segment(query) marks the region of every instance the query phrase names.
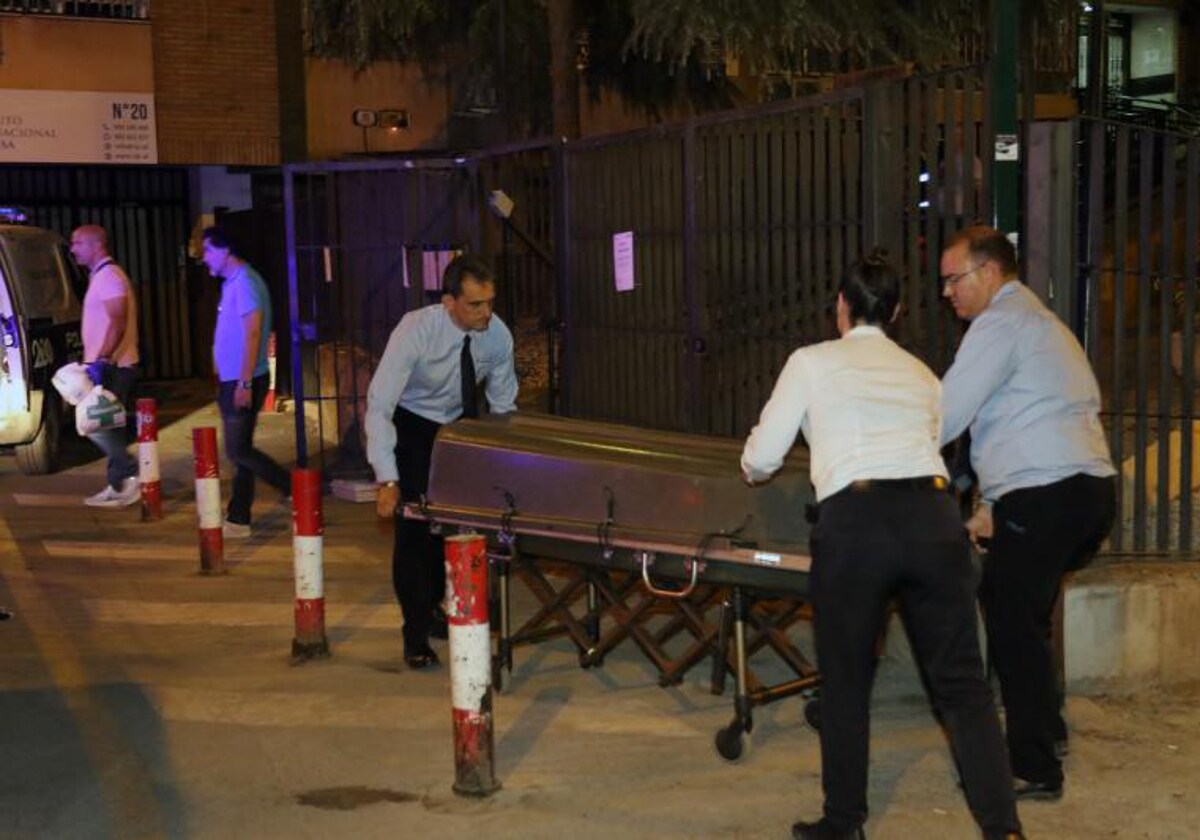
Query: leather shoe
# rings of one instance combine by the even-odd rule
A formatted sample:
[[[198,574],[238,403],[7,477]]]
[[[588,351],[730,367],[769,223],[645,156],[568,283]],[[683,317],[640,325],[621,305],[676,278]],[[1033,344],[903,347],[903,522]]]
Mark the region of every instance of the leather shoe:
[[[1056,801],[1062,798],[1063,792],[1063,785],[1061,781],[1055,784],[1042,782],[1025,781],[1019,778],[1015,780],[1014,793],[1015,799],[1019,801]]]
[[[807,822],[801,821],[792,825],[792,837],[796,840],[865,840],[865,834],[861,825],[849,831],[838,829],[832,826],[825,818],[815,822]]]
[[[440,661],[435,651],[431,648],[426,647],[425,649],[414,652],[405,651],[404,660],[409,669],[420,670],[439,665]]]
[[[448,640],[448,620],[444,611],[440,606],[436,606],[433,611],[429,627],[429,636],[434,639],[443,640]]]

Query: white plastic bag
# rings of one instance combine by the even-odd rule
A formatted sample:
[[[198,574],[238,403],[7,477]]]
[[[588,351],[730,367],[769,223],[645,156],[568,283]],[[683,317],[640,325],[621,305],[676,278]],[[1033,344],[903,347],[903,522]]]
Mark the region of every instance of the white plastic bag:
[[[52,378],[52,383],[65,401],[70,405],[76,405],[87,396],[95,386],[88,375],[86,366],[80,363],[72,362],[63,366],[56,371]]]
[[[113,393],[96,384],[90,391],[76,406],[76,426],[79,436],[86,436],[101,430],[123,428],[126,424],[126,413],[123,406]]]

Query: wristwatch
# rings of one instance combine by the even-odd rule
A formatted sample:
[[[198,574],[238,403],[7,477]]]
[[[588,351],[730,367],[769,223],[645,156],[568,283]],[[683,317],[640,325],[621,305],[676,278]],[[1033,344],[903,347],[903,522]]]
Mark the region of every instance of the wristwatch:
[[[238,383],[238,387],[243,390],[250,390],[252,387],[252,380],[240,380]]]
[[[379,488],[393,488],[398,487],[398,481],[394,480],[389,480],[387,481],[379,482]]]

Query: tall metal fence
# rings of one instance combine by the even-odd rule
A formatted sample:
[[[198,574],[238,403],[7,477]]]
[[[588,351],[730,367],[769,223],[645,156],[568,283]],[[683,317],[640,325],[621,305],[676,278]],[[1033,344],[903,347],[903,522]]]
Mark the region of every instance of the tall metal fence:
[[[904,316],[897,327],[900,340],[940,370],[949,362],[958,329],[938,299],[937,258],[945,235],[984,214],[988,188],[980,150],[992,148],[979,72],[967,70],[880,84],[752,110],[715,115],[617,138],[596,138],[566,145],[564,170],[563,309],[566,321],[565,410],[572,415],[723,435],[744,434],[751,426],[788,354],[796,347],[833,336],[830,309],[836,284],[846,267],[874,246],[884,246],[909,275]],[[633,288],[618,289],[614,270],[614,234],[633,234]]]
[[[56,231],[69,239],[73,228],[85,224],[101,224],[108,233],[110,251],[130,275],[139,302],[139,328],[143,375],[151,379],[184,378],[198,374],[197,357],[208,352],[197,348],[190,314],[186,254],[189,233],[188,186],[187,170],[179,168],[138,168],[39,166],[0,166],[0,194],[6,202],[27,209],[32,223]]]
[[[1119,517],[1110,539],[1114,552],[1142,554],[1189,553],[1195,551],[1200,451],[1195,406],[1197,380],[1200,376],[1200,294],[1197,290],[1200,273],[1200,138],[1085,118],[1070,125],[1072,146],[1064,149],[1063,161],[1075,160],[1081,188],[1077,197],[1079,238],[1075,246],[1087,296],[1072,307],[1103,391],[1105,424],[1109,431],[1112,455],[1121,473]]]
[[[361,423],[370,375],[392,329],[406,310],[438,298],[438,271],[447,252],[465,247],[484,254],[498,268],[500,312],[517,332],[522,389],[546,392],[536,404],[576,416],[721,435],[743,434],[750,428],[790,350],[834,335],[829,306],[842,271],[870,247],[884,245],[910,277],[898,338],[939,370],[948,363],[958,329],[938,298],[937,259],[944,234],[983,215],[989,189],[981,160],[992,145],[980,71],[972,68],[722,114],[623,135],[560,143],[535,143],[471,156],[288,166],[284,171],[294,346],[303,371],[300,390],[320,421],[316,440],[299,435],[300,452],[335,441],[344,466],[363,463]],[[632,236],[632,287],[617,289],[613,235]]]
[[[368,384],[391,333],[406,311],[440,300],[440,274],[451,254],[464,250],[485,254],[496,269],[500,283],[499,312],[509,323],[551,321],[555,308],[551,224],[552,204],[552,154],[544,142],[487,155],[290,166],[284,169],[285,224],[288,256],[289,310],[279,320],[279,335],[291,334],[293,389],[316,419],[317,434],[310,439],[303,426],[304,411],[298,412],[297,439],[301,458],[314,448],[327,463],[348,473],[365,469],[362,425]],[[492,194],[504,190],[508,205]]]

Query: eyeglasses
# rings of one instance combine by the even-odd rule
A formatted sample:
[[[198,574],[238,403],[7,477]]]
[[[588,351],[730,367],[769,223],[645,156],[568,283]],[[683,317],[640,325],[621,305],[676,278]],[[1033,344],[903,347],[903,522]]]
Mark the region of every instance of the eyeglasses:
[[[977,264],[969,269],[953,274],[942,276],[939,279],[942,286],[952,286],[956,284],[967,276],[973,273],[984,266],[986,261]]]

